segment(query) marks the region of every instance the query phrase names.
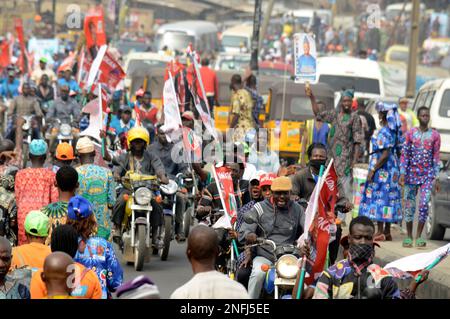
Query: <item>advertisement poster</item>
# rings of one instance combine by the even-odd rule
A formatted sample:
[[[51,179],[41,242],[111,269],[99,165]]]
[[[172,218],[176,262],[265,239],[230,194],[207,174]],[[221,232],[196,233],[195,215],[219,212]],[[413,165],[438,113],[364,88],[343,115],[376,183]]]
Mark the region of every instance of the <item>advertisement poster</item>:
[[[314,39],[311,35],[304,33],[298,33],[294,35],[295,61],[295,83],[302,83],[309,82],[313,84],[317,83],[317,55],[316,44]]]

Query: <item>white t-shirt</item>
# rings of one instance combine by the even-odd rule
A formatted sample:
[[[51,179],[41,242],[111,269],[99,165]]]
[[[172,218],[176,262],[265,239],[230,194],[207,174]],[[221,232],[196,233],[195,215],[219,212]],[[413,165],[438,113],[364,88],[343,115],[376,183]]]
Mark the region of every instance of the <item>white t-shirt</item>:
[[[250,299],[247,291],[243,285],[229,278],[225,275],[215,270],[213,271],[197,273],[192,279],[185,284],[174,291],[170,298],[173,299]]]

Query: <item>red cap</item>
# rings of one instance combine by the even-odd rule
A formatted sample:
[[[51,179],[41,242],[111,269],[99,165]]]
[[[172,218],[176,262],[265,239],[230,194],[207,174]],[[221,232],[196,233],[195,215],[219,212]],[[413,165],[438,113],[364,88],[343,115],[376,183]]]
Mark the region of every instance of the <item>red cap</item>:
[[[260,187],[267,186],[271,186],[273,181],[277,176],[276,174],[272,173],[265,173],[267,174],[262,174],[260,177]]]
[[[144,91],[141,87],[140,89],[136,91],[135,95],[137,96],[135,97],[142,97],[144,95]]]

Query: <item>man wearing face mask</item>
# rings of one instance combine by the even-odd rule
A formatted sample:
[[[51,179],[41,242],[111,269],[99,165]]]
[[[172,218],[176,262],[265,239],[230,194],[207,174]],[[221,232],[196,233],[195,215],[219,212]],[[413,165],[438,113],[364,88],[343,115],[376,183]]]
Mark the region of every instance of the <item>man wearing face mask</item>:
[[[46,115],[46,121],[52,124],[54,128],[57,128],[57,130],[52,130],[49,144],[51,152],[55,151],[56,146],[55,144],[57,135],[59,131],[59,124],[69,124],[73,127],[77,127],[79,122],[81,110],[80,106],[75,99],[69,97],[69,87],[65,85],[60,87],[60,97],[56,99],[54,104],[50,106]],[[56,123],[55,119],[57,119],[61,122]],[[77,139],[77,136],[74,137]]]
[[[294,245],[296,240],[303,233],[304,229],[305,216],[303,208],[297,203],[290,199],[292,187],[291,178],[282,176],[273,180],[271,187],[273,193],[272,197],[261,202],[255,204],[253,209],[246,214],[252,214],[258,222],[257,224],[248,224],[244,222],[239,230],[239,241],[243,244],[255,244],[259,236],[274,241],[277,247],[285,245]],[[256,250],[256,256],[253,260],[253,264],[248,286],[248,290],[249,294],[252,299],[259,299],[262,290],[266,273],[260,268],[264,263],[272,267],[275,261],[272,252],[263,246],[258,246]],[[304,245],[301,249],[301,255],[309,254],[308,247]]]
[[[293,186],[292,195],[293,200],[297,201],[301,200],[302,203],[306,204],[309,200],[315,187],[319,177],[320,167],[327,165],[327,151],[325,145],[318,143],[316,143],[309,146],[307,151],[308,157],[310,160],[308,166],[304,168],[298,173],[291,177]],[[338,178],[338,199],[335,207],[340,207],[343,212],[347,213],[353,209],[353,205],[346,196],[342,188],[341,180]],[[337,222],[336,239],[329,246],[329,251],[330,263],[332,263],[336,260],[339,248],[339,243],[342,232],[341,224]],[[336,214],[339,219],[344,219],[346,215]]]
[[[375,231],[375,226],[369,218],[364,216],[357,216],[350,224],[348,240],[349,245],[348,256],[346,259],[342,260],[325,270],[317,281],[313,299],[414,299],[416,290],[420,284],[426,280],[428,275],[428,271],[421,272],[422,278],[418,283],[414,279],[408,289],[400,291],[397,284],[392,276],[378,265],[372,263],[374,256],[374,243],[373,238]]]
[[[307,95],[310,97],[313,111],[316,117],[321,119],[331,125],[329,133],[329,142],[328,146],[331,152],[331,156],[334,160],[336,171],[342,183],[345,192],[347,196],[351,196],[352,192],[352,169],[359,159],[360,155],[360,146],[364,141],[364,134],[359,116],[356,112],[352,112],[352,105],[354,94],[353,90],[344,90],[339,113],[334,110],[321,110],[315,99],[311,88],[307,86],[305,90]]]

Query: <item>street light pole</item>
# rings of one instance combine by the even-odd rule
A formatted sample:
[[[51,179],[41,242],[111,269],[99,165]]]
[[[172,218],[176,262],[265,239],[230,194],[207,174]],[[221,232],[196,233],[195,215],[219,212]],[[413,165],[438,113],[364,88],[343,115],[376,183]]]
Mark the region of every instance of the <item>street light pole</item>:
[[[417,51],[418,53],[419,32],[420,0],[413,0],[412,22],[411,25],[411,35],[409,51],[408,71],[407,86],[406,96],[409,98],[414,98],[415,94],[416,86],[417,59],[418,58]]]
[[[250,67],[252,71],[258,71],[259,42],[259,38],[261,22],[262,0],[255,0],[255,8],[253,26],[253,34],[251,48],[251,58]]]

